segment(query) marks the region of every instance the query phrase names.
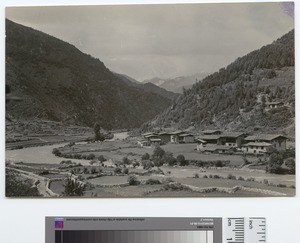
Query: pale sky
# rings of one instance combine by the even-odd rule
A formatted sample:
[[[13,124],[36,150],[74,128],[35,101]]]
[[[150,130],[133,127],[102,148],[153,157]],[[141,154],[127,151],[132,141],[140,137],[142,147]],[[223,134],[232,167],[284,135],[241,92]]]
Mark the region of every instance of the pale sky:
[[[11,20],[47,33],[72,44],[82,51],[100,59],[110,70],[128,75],[140,81],[154,77],[171,78],[178,76],[186,76],[201,72],[208,73],[216,71],[220,68],[226,66],[237,58],[272,42],[294,28],[293,7],[282,4],[278,3],[192,4],[150,5],[93,6],[55,7],[16,7],[6,8],[6,17]]]

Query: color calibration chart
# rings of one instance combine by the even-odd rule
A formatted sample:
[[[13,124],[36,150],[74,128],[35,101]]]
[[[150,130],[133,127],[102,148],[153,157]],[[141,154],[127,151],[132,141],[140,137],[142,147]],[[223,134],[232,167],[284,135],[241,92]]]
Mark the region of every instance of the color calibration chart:
[[[105,218],[95,217],[46,217],[46,243],[245,243],[255,243],[266,242],[266,222],[265,218],[255,217],[251,218],[211,218],[207,217],[199,218],[126,218],[122,217],[118,218],[112,217]]]

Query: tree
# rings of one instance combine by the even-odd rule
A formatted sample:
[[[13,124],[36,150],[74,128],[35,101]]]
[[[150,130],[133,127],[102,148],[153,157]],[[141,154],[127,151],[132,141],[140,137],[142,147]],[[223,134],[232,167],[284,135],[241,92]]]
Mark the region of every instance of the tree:
[[[177,156],[177,160],[180,166],[184,166],[188,164],[188,161],[186,161],[184,155],[181,154]]]
[[[161,147],[157,146],[154,150],[153,153],[154,154],[151,156],[156,157],[162,158],[164,156],[165,152]]]
[[[166,152],[163,157],[162,159],[164,163],[169,164],[167,165],[174,166],[176,164],[177,160],[174,158],[172,153],[170,152]]]
[[[165,151],[161,148],[158,146],[154,149],[151,159],[154,163],[154,165],[159,167],[159,165],[160,167],[163,163],[162,159],[165,154]]]
[[[98,158],[99,161],[102,162],[106,161],[106,160],[103,155],[100,155]]]
[[[142,155],[142,160],[149,160],[150,159],[150,155],[148,153],[144,153],[146,154]]]
[[[65,189],[63,193],[64,196],[82,196],[84,193],[85,189],[85,185],[81,182],[74,178],[70,177],[69,176],[66,180],[65,185]]]
[[[105,140],[105,138],[102,133],[101,135],[101,133],[100,130],[101,132],[101,128],[99,124],[100,123],[95,123],[94,128],[94,135],[95,133],[94,138],[94,140],[97,141],[101,141],[101,142]]]
[[[115,174],[120,174],[122,172],[121,168],[117,167],[114,169]]]
[[[137,178],[135,175],[131,175],[128,177],[128,181],[129,185],[136,185],[140,184],[140,180],[139,182]]]
[[[291,174],[295,174],[295,159],[294,158],[290,158],[288,159],[287,159],[285,163],[286,165],[289,169]]]
[[[127,157],[123,157],[122,162],[124,164],[129,165],[131,163],[129,159]]]
[[[9,197],[36,197],[41,196],[37,188],[32,186],[31,182],[26,181],[18,180],[15,173],[11,172],[10,170],[6,170],[6,184],[5,188],[6,196]]]
[[[277,174],[281,174],[282,172],[282,167],[281,167],[283,163],[283,156],[279,153],[276,151],[275,151],[270,155],[267,167],[267,172]]]

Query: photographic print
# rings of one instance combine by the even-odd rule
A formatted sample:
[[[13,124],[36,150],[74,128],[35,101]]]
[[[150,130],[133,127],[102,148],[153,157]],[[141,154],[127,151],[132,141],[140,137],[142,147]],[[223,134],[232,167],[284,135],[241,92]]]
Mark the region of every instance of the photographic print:
[[[275,2],[263,3],[244,3],[106,5],[88,6],[44,6],[6,7],[5,87],[6,93],[6,157],[6,197],[86,197],[90,198],[175,197],[287,197],[295,195],[295,98],[294,2]]]

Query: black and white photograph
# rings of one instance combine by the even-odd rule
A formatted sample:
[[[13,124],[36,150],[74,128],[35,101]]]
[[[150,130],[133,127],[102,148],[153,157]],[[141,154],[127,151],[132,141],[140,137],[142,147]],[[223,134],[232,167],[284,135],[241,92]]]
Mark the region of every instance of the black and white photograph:
[[[296,195],[295,158],[295,69],[294,2],[251,2],[245,3],[136,4],[109,5],[47,6],[13,6],[5,8],[5,181],[6,197],[39,198],[93,198],[256,197],[291,197]]]

